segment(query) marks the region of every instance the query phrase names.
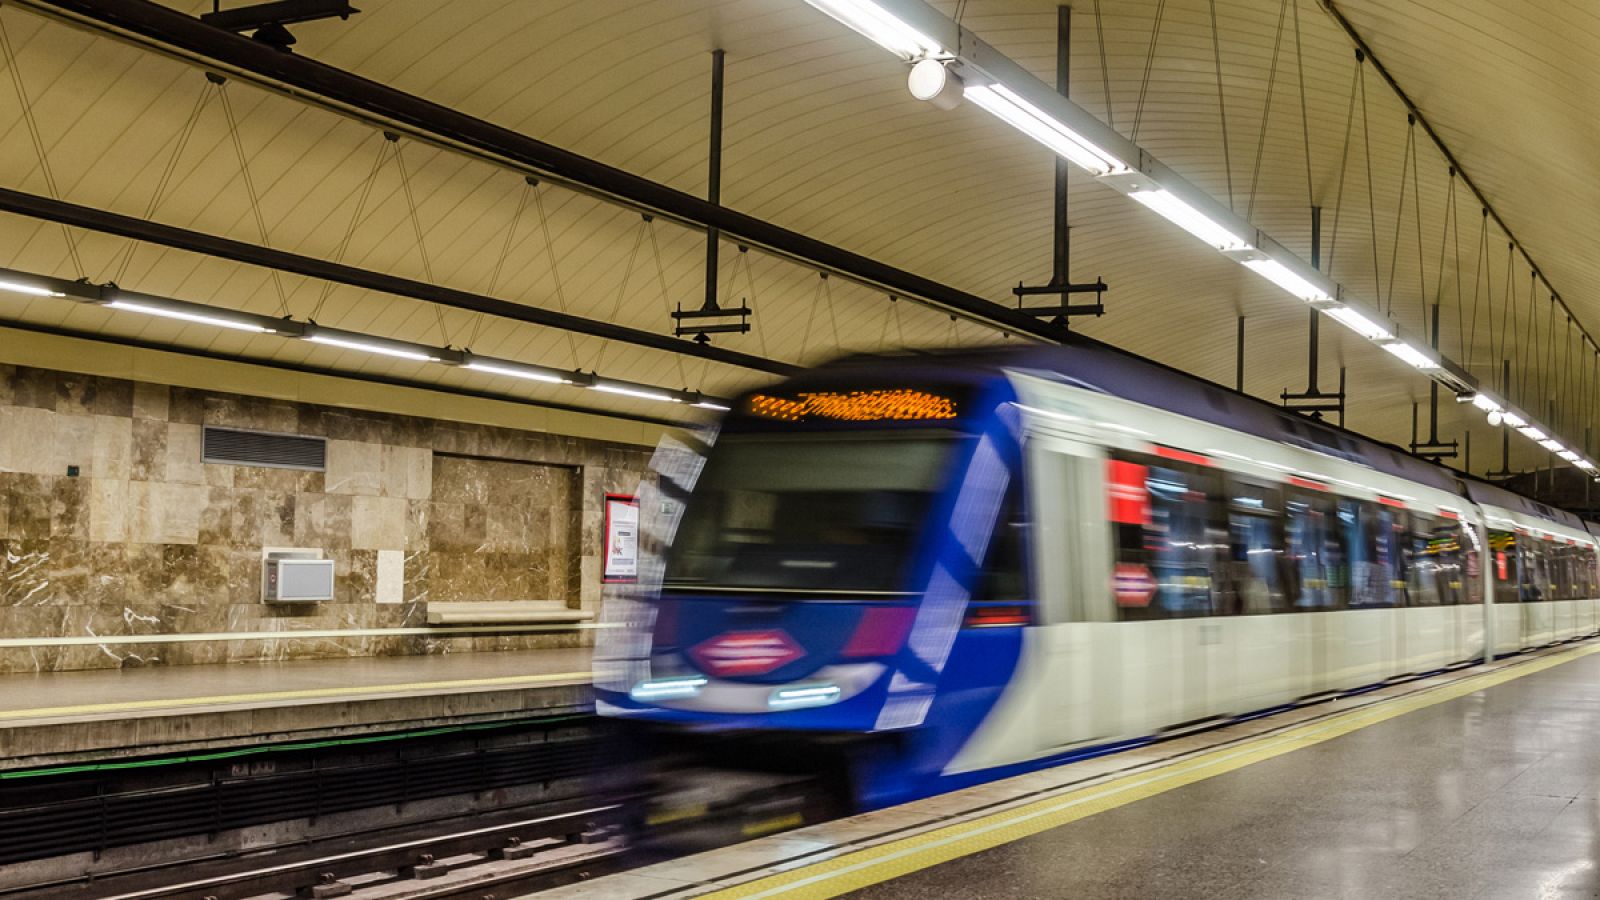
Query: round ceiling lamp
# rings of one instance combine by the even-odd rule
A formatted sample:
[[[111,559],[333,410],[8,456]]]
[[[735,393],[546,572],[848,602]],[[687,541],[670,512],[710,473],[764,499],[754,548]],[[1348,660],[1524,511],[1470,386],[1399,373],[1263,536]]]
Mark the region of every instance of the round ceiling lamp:
[[[943,110],[954,109],[961,101],[963,94],[962,80],[942,61],[930,58],[917,61],[911,68],[908,78],[908,88],[915,99],[928,102]]]

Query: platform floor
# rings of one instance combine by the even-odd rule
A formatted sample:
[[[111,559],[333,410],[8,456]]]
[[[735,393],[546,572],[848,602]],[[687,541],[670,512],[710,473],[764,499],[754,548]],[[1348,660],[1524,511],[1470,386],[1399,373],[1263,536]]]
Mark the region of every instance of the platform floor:
[[[716,897],[984,900],[988,898],[1400,898],[1600,898],[1600,641],[1588,640],[1280,714],[626,872],[553,893],[551,900]]]
[[[374,658],[370,657],[0,675],[0,769],[111,756],[148,755],[239,741],[264,742],[312,735],[488,720],[543,710],[571,712],[588,704],[590,650],[554,649]]]
[[[1183,897],[1274,898],[1571,898],[1600,896],[1600,655],[1591,655],[1472,694],[1420,710],[1320,743],[862,890],[859,898],[1149,898]]]

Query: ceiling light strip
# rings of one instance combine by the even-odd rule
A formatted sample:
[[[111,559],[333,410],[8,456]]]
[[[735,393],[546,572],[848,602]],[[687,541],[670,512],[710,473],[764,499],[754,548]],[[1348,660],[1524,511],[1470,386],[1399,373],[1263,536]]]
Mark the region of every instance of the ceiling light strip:
[[[638,399],[681,404],[704,410],[728,411],[728,402],[693,391],[676,389],[484,356],[461,350],[392,339],[287,318],[277,318],[103,286],[0,268],[0,292],[47,298],[65,298],[118,311],[171,319],[187,323],[306,341],[323,346],[428,364],[440,364],[504,377],[593,390]]]
[[[1387,353],[1467,400],[1479,395],[1476,378],[1426,343],[1407,338],[1390,318],[1350,296],[1343,288],[1088,112],[923,0],[807,0],[812,5],[908,61],[939,59],[964,86],[964,94],[977,106],[1081,168],[1298,299],[1304,301]],[[1474,402],[1497,422],[1528,424],[1532,419],[1496,401],[1494,411]],[[1581,456],[1573,463],[1586,471],[1594,471],[1591,461]],[[897,28],[926,39],[914,42]],[[1543,440],[1566,447],[1534,428]]]

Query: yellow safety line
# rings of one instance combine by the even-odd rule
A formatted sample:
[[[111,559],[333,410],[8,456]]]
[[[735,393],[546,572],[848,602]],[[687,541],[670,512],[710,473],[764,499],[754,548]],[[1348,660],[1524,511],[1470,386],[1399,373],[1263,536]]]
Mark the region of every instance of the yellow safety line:
[[[1148,771],[1089,786],[998,813],[852,852],[779,874],[764,877],[705,895],[711,898],[830,898],[1046,831],[1112,809],[1308,747],[1399,716],[1446,702],[1598,652],[1599,645],[1577,648],[1509,668],[1468,677],[1451,684],[1317,720],[1256,739],[1206,752]]]
[[[89,715],[103,713],[283,701],[341,697],[359,694],[381,695],[540,684],[558,681],[585,683],[593,677],[591,672],[569,672],[427,682],[396,683],[189,697],[124,701],[70,706],[0,711],[0,720],[7,720]]]

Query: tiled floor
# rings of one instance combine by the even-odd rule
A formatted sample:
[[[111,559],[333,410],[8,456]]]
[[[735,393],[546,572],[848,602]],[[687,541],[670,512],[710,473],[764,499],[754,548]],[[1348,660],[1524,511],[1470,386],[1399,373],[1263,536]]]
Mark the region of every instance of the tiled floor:
[[[1407,714],[1356,732],[862,890],[860,898],[1104,898],[1223,897],[1232,898],[1563,898],[1600,897],[1600,655],[1592,655],[1473,694]]]

